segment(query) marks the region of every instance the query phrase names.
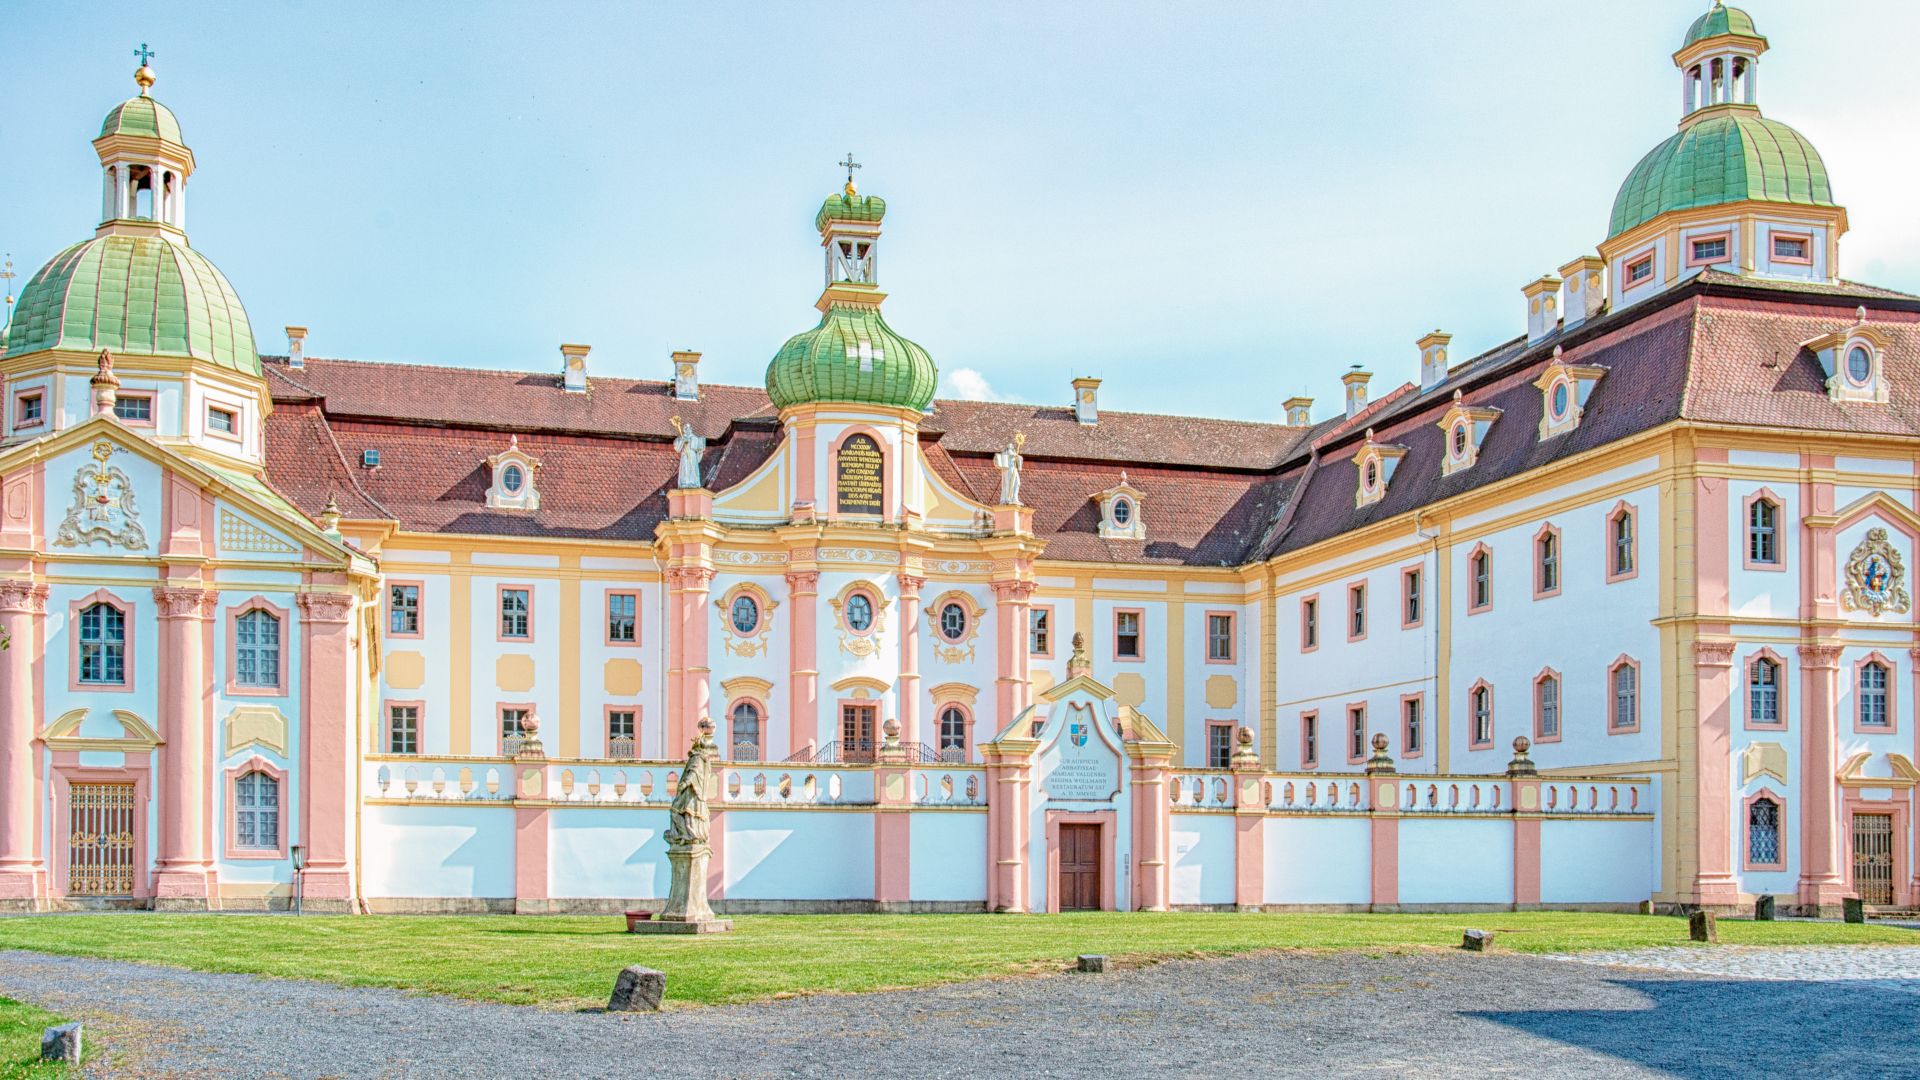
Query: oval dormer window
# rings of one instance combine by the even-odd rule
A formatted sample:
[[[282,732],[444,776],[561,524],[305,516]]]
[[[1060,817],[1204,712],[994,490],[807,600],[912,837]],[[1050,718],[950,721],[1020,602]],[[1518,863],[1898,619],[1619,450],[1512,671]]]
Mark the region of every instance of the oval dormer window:
[[[1855,345],[1848,352],[1846,368],[1848,378],[1857,385],[1865,385],[1870,379],[1872,371],[1872,357],[1870,352],[1865,346]]]
[[[515,464],[508,464],[503,470],[501,476],[502,487],[507,493],[517,495],[522,490],[524,483],[524,474],[522,468]]]
[[[1458,459],[1464,459],[1467,452],[1468,436],[1466,423],[1458,423],[1453,427],[1451,440],[1453,458]]]
[[[1378,462],[1370,460],[1366,465],[1365,474],[1365,486],[1370,491],[1377,487],[1378,479]]]
[[[959,603],[948,603],[941,609],[939,624],[940,632],[945,639],[951,642],[958,642],[965,636],[967,628],[967,613]]]
[[[1130,500],[1122,497],[1114,502],[1112,510],[1112,518],[1115,525],[1124,528],[1130,524],[1133,512],[1133,508]]]
[[[856,593],[848,598],[846,606],[846,623],[849,629],[856,633],[865,633],[873,626],[873,600],[864,593]]]
[[[757,630],[760,618],[759,606],[753,597],[746,595],[739,595],[733,601],[730,611],[730,621],[735,632],[741,635],[751,635]]]
[[[1569,404],[1569,390],[1567,382],[1561,381],[1554,385],[1551,392],[1551,411],[1555,420],[1563,419],[1567,415]]]

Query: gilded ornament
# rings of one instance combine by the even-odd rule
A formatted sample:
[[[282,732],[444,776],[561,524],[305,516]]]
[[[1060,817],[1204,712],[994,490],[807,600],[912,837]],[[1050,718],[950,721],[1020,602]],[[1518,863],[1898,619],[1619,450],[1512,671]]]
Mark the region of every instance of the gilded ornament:
[[[1911,609],[1910,597],[1904,583],[1904,566],[1900,554],[1890,542],[1886,528],[1875,527],[1869,530],[1865,539],[1851,552],[1845,570],[1845,587],[1842,594],[1842,605],[1849,610],[1864,610],[1876,617],[1885,614],[1907,614]]]
[[[122,449],[103,439],[95,441],[91,454],[95,464],[82,466],[76,473],[73,484],[73,502],[57,531],[53,546],[67,548],[90,547],[97,541],[135,551],[144,548],[147,542],[138,514],[132,482],[122,470],[108,464],[110,458]]]

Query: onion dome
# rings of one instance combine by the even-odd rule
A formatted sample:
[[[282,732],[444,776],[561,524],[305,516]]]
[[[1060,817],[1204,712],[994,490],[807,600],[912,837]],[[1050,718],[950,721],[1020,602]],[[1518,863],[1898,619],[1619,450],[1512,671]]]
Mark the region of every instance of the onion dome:
[[[5,356],[11,357],[44,349],[61,349],[95,353],[105,348],[118,356],[192,357],[258,377],[261,369],[248,318],[234,290],[218,269],[179,238],[156,232],[144,235],[105,234],[74,245],[59,253],[34,275],[19,297],[7,337]]]
[[[877,224],[882,221],[886,208],[886,202],[877,196],[856,194],[850,182],[847,191],[829,196],[823,203],[815,219],[815,229],[824,231],[829,221],[859,222]]]
[[[1716,3],[1709,11],[1698,18],[1691,24],[1681,49],[1685,49],[1705,39],[1728,35],[1734,35],[1765,40],[1758,32],[1751,16],[1743,10]]]
[[[1699,117],[1647,154],[1636,166],[1618,192],[1612,212],[1609,236],[1616,236],[1669,211],[1749,201],[1825,207],[1835,206],[1828,172],[1818,152],[1804,137],[1786,124],[1763,118],[1752,108],[1734,107],[1718,114]]]
[[[791,337],[773,358],[766,373],[766,389],[777,410],[812,402],[861,403],[925,411],[934,399],[937,371],[927,351],[889,328],[875,304],[831,302],[817,327]]]

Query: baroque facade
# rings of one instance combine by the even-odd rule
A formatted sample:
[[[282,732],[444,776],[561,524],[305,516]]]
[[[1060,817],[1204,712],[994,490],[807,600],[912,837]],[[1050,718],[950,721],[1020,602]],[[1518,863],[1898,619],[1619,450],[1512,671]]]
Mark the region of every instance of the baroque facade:
[[[227,909],[462,910],[609,909],[662,897],[673,766],[708,717],[720,733],[708,894],[719,909],[1333,908],[1735,906],[1764,893],[1806,910],[1917,901],[1912,814],[1920,648],[1907,573],[1920,532],[1920,298],[1846,280],[1839,269],[1846,215],[1810,142],[1760,111],[1757,74],[1769,44],[1742,10],[1715,5],[1673,55],[1683,84],[1681,126],[1630,171],[1600,244],[1524,287],[1525,334],[1456,363],[1447,333],[1422,336],[1385,393],[1355,368],[1330,419],[1294,397],[1266,424],[1102,411],[1097,378],[1074,379],[1065,407],[936,400],[934,359],[885,321],[878,270],[886,203],[847,184],[814,218],[825,267],[818,322],[777,349],[762,389],[703,384],[698,353],[675,353],[664,381],[590,376],[588,347],[568,344],[550,372],[507,372],[311,358],[296,327],[284,355],[261,356],[237,293],[186,238],[185,196],[196,162],[146,69],[93,143],[103,169],[103,223],[32,277],[5,332],[0,508],[0,904],[31,910],[97,903]]]

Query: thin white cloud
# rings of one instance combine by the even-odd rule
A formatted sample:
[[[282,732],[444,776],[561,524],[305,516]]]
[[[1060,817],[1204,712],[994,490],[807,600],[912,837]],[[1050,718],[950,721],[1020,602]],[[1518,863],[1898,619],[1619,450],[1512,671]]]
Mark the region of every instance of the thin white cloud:
[[[943,380],[947,396],[969,401],[996,401],[1001,399],[981,372],[970,368],[959,368],[945,374]]]

